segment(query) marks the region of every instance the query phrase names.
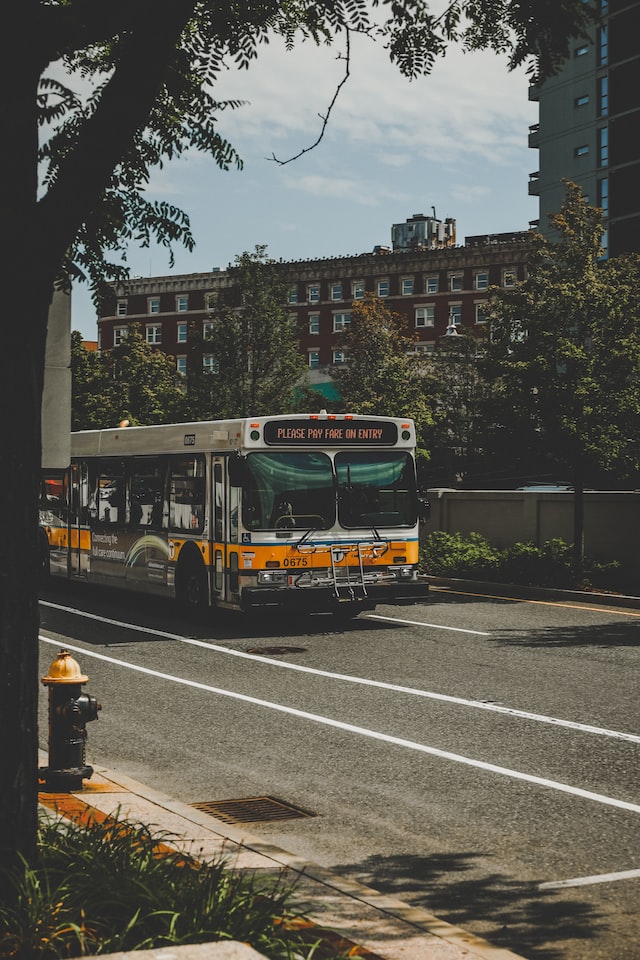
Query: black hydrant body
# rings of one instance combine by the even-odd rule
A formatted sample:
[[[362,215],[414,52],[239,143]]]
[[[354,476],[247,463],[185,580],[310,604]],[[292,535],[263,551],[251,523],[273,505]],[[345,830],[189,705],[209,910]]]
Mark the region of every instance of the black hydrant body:
[[[48,675],[42,678],[42,683],[49,688],[49,766],[40,769],[39,774],[50,790],[68,791],[81,788],[83,779],[92,777],[93,768],[86,764],[86,723],[97,719],[101,707],[96,698],[83,692],[82,687],[89,679],[81,673],[79,665],[66,650],[61,650],[50,666]]]

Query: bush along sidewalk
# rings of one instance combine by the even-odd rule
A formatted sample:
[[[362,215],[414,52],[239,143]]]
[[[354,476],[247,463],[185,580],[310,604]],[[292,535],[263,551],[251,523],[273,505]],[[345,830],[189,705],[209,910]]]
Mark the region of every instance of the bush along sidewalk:
[[[223,940],[244,941],[272,960],[312,960],[320,943],[312,943],[297,912],[293,919],[287,905],[294,890],[276,876],[266,879],[229,869],[224,861],[203,863],[168,846],[170,838],[152,833],[148,828],[115,818],[80,823],[44,815],[40,824],[37,862],[2,878],[4,888],[13,894],[0,903],[0,959],[5,960],[49,960]],[[322,957],[338,959],[339,951],[328,953],[323,942]]]
[[[563,589],[599,589],[624,592],[629,588],[628,580],[618,562],[603,563],[586,558],[580,578],[576,573],[572,546],[559,539],[548,540],[540,548],[532,543],[517,543],[503,550],[495,547],[484,537],[476,532],[465,537],[460,534],[437,531],[428,536],[421,548],[420,561],[421,573],[431,576]]]

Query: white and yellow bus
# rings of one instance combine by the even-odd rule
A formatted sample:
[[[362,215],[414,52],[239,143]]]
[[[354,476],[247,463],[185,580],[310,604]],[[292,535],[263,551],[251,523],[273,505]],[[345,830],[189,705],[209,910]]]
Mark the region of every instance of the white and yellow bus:
[[[265,607],[334,612],[350,616],[379,604],[425,601],[429,587],[418,576],[419,526],[429,506],[418,496],[414,455],[416,429],[410,419],[320,413],[84,431],[72,434],[70,468],[65,471],[43,471],[40,512],[43,573],[175,597],[186,609],[202,610],[208,606],[247,611]]]

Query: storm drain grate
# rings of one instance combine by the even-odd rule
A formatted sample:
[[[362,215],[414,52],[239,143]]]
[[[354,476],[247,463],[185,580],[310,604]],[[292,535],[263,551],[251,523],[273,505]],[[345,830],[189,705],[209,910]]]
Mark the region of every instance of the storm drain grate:
[[[278,821],[301,818],[316,817],[314,813],[284,802],[272,797],[254,797],[243,799],[202,802],[191,804],[194,808],[217,818],[228,824],[270,821]]]

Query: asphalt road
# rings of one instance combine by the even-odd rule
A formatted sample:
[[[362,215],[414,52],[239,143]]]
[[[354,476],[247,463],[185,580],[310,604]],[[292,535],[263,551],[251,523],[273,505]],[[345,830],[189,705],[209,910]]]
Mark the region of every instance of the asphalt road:
[[[88,726],[87,760],[133,777],[190,804],[270,796],[313,815],[288,820],[250,823],[248,829],[288,850],[413,903],[532,960],[636,960],[640,957],[640,828],[638,670],[640,655],[640,610],[484,597],[434,589],[428,605],[380,608],[340,628],[329,616],[248,619],[217,615],[206,625],[185,624],[169,603],[68,587],[44,592],[41,615],[41,675],[45,675],[59,645],[67,644],[91,680],[85,689],[104,705],[99,720]],[[47,748],[46,690],[41,688],[41,747]]]

